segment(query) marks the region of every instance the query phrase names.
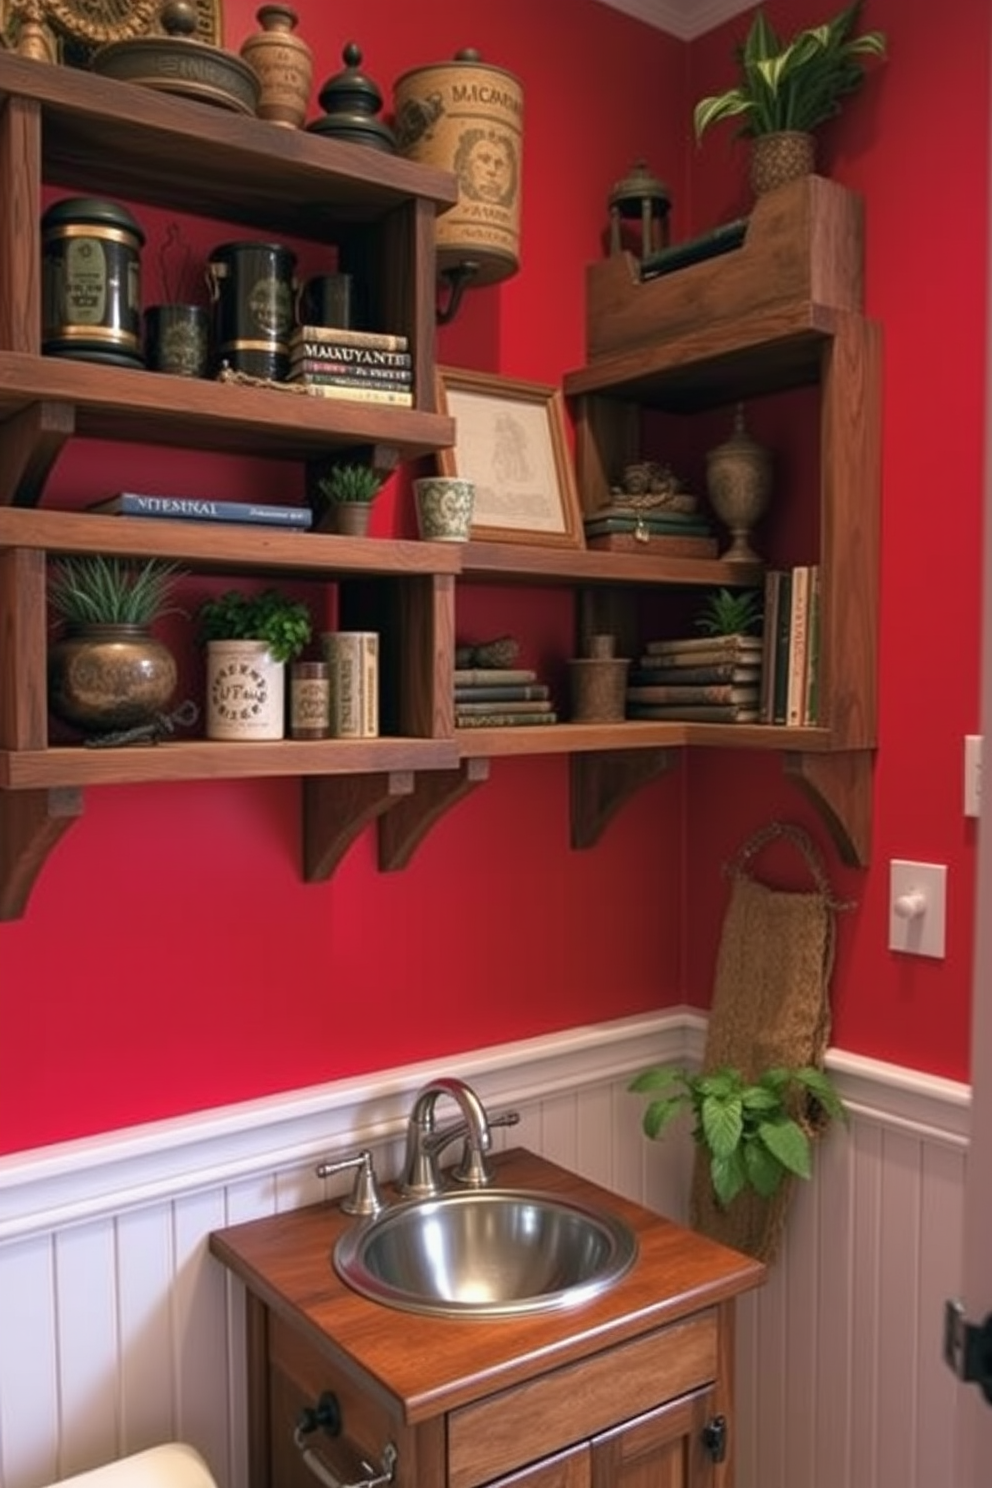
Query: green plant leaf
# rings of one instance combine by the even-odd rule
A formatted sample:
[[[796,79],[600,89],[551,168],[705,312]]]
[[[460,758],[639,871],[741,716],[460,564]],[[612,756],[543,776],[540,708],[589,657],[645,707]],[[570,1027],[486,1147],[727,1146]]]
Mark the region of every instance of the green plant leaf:
[[[741,1097],[743,1107],[746,1113],[769,1111],[780,1109],[780,1100],[777,1095],[760,1084],[748,1085],[743,1091]]]
[[[641,1072],[631,1080],[628,1090],[637,1094],[662,1090],[673,1084],[688,1084],[688,1073],[684,1068],[673,1066],[658,1066],[649,1068]]]
[[[797,1176],[806,1179],[811,1176],[810,1147],[809,1139],[795,1121],[784,1115],[775,1119],[759,1122],[756,1133],[773,1156],[785,1168]]]
[[[742,1102],[739,1096],[733,1096],[722,1099],[714,1096],[706,1096],[701,1102],[699,1113],[706,1141],[715,1157],[726,1158],[739,1146],[743,1130]]]
[[[752,1140],[746,1142],[743,1148],[744,1163],[748,1182],[760,1196],[768,1198],[776,1193],[781,1184],[786,1170],[774,1155],[761,1140]]]
[[[848,1121],[848,1113],[829,1076],[823,1071],[815,1067],[807,1066],[794,1071],[794,1080],[813,1096],[831,1118]]]
[[[714,1096],[720,1099],[724,1099],[732,1094],[739,1094],[743,1087],[739,1071],[724,1067],[711,1073],[697,1076],[692,1082],[696,1090],[703,1096]]]
[[[688,1096],[673,1096],[667,1100],[661,1099],[652,1101],[645,1110],[642,1120],[643,1130],[650,1139],[657,1139],[674,1119],[681,1113],[688,1101]]]
[[[710,1167],[711,1180],[715,1194],[720,1204],[726,1208],[747,1184],[747,1175],[743,1158],[739,1147],[725,1157],[712,1156]]]

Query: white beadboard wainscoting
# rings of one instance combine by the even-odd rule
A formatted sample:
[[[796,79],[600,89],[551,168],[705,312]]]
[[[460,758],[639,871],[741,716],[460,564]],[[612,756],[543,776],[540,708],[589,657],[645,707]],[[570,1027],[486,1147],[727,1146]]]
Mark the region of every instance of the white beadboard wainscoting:
[[[648,1064],[697,1058],[706,1024],[695,1012],[674,1009],[362,1078],[0,1159],[0,1488],[33,1488],[167,1439],[186,1439],[204,1454],[222,1488],[246,1486],[243,1291],[206,1250],[209,1231],[343,1192],[348,1177],[324,1184],[313,1172],[319,1159],[371,1147],[381,1174],[396,1173],[412,1095],[431,1074],[456,1073],[472,1082],[491,1111],[515,1107],[521,1124],[495,1137],[533,1150],[660,1212],[683,1220],[693,1150],[684,1130],[652,1144],[640,1133],[642,1099],[627,1092],[629,1077]],[[813,1182],[798,1186],[783,1253],[765,1288],[740,1303],[736,1424],[737,1488],[948,1488],[957,1390],[941,1358],[942,1302],[958,1290],[963,1184],[969,1105],[968,1087],[833,1051],[829,1062],[852,1113],[850,1127],[832,1129],[818,1149]]]

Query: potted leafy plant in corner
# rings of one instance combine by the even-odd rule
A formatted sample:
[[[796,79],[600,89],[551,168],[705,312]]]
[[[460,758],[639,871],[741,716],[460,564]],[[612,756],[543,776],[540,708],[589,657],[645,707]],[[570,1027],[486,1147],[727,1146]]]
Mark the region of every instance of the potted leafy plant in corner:
[[[660,1138],[683,1111],[693,1118],[692,1139],[707,1152],[713,1196],[724,1209],[748,1189],[765,1200],[775,1196],[788,1176],[808,1179],[811,1175],[811,1130],[821,1130],[832,1119],[846,1120],[846,1110],[828,1074],[815,1067],[766,1069],[755,1081],[747,1081],[738,1069],[723,1067],[708,1073],[693,1072],[683,1067],[661,1066],[642,1071],[629,1085],[632,1092],[651,1096],[641,1121],[645,1134],[653,1140]]]
[[[357,462],[332,464],[327,471],[317,478],[316,485],[321,500],[322,510],[317,513],[318,530],[326,530],[325,525],[337,533],[362,536],[368,533],[372,504],[382,485],[384,477],[370,465]]]
[[[721,588],[708,593],[695,620],[696,628],[708,637],[746,636],[760,629],[763,615],[761,590],[751,588],[737,591]]]
[[[714,123],[731,118],[739,120],[739,134],[752,140],[751,185],[755,196],[811,171],[815,162],[815,129],[840,112],[842,100],[859,89],[865,77],[863,58],[886,56],[886,36],[877,29],[856,34],[864,0],[854,0],[828,21],[797,32],[787,41],[780,38],[761,9],[756,12],[744,43],[734,50],[739,69],[738,84],[722,93],[704,97],[695,106],[693,120],[697,143]]]
[[[283,739],[285,731],[285,664],[298,656],[312,637],[312,619],[307,605],[271,588],[253,594],[231,589],[201,603],[197,616],[199,637],[207,653],[207,696],[206,737],[226,741]]]
[[[169,613],[183,613],[173,598],[182,572],[175,562],[152,558],[143,563],[99,554],[76,554],[51,562],[48,579],[48,602],[59,633],[49,648],[47,662],[48,701],[54,716],[88,734],[96,735],[146,725],[167,708],[177,687],[178,673],[175,658],[165,642],[151,633],[152,624]]]

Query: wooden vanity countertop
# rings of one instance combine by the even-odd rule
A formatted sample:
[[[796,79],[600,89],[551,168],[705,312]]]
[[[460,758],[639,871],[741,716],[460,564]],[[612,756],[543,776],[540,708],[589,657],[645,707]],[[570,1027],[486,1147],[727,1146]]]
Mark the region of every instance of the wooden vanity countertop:
[[[253,1295],[350,1371],[356,1368],[401,1404],[403,1418],[411,1425],[703,1311],[763,1283],[766,1269],[761,1263],[672,1222],[519,1147],[494,1156],[498,1186],[551,1193],[611,1211],[626,1221],[637,1235],[638,1255],[630,1271],[600,1297],[574,1308],[520,1317],[469,1320],[414,1314],[364,1299],[338,1278],[329,1259],[336,1240],[356,1220],[342,1213],[336,1201],[306,1207],[213,1232],[209,1250],[243,1281]]]

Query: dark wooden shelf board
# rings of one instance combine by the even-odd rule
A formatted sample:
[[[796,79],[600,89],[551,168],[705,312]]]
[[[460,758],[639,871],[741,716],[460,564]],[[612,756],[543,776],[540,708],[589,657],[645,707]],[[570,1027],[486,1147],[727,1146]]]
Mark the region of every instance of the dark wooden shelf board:
[[[566,375],[562,384],[567,397],[587,395],[631,401],[643,406],[681,413],[722,406],[744,397],[752,397],[820,381],[823,354],[837,326],[835,311],[809,301],[712,326],[705,326],[659,343],[610,354]]]
[[[454,421],[446,415],[393,406],[313,397],[273,389],[227,384],[206,379],[187,379],[138,369],[120,368],[66,358],[0,351],[0,409],[6,419],[25,414],[36,404],[65,405],[72,411],[75,436],[298,460],[320,457],[340,448],[380,444],[397,449],[401,458],[418,458],[454,444]]]
[[[45,67],[6,52],[0,54],[0,92],[38,101],[43,113],[44,178],[80,190],[179,208],[186,212],[309,238],[322,238],[330,224],[351,219],[376,220],[407,199],[424,199],[442,210],[458,201],[455,176],[382,152],[372,171],[366,150],[302,131],[276,130],[268,123],[148,88],[68,68]]]
[[[115,748],[60,746],[44,750],[0,751],[0,788],[13,791],[43,788],[236,778],[338,775],[458,768],[458,749],[455,741],[407,738],[382,738],[363,740],[295,741],[227,743],[199,740]]]
[[[650,584],[724,586],[753,586],[763,583],[764,567],[760,564],[729,564],[716,559],[683,559],[633,554],[619,554],[590,550],[566,550],[520,544],[477,542],[464,544],[461,562],[462,578],[479,582],[522,583],[537,587],[583,584],[642,585]]]

